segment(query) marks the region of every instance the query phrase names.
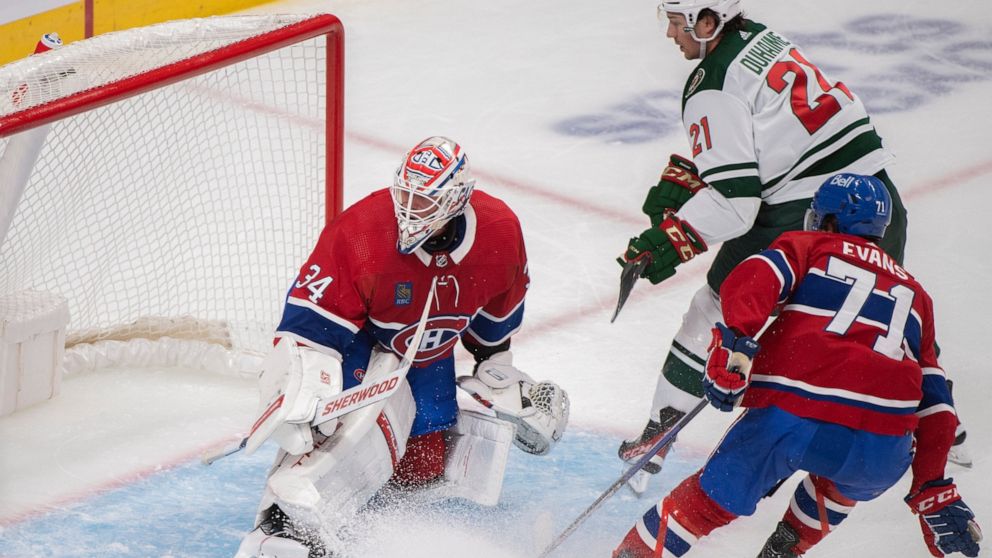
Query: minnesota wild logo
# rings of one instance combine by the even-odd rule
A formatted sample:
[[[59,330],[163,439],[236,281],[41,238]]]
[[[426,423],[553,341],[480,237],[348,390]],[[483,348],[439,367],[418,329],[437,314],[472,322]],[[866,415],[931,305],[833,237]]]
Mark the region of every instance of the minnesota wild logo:
[[[685,97],[687,98],[692,95],[701,83],[705,76],[705,71],[703,68],[699,68],[696,72],[691,79],[689,86],[686,92]]]

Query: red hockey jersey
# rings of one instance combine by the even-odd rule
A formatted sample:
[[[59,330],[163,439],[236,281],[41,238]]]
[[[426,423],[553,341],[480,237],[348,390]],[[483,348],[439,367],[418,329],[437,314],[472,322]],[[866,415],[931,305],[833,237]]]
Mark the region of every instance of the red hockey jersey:
[[[402,356],[412,338],[433,278],[437,276],[437,293],[414,366],[422,366],[451,355],[454,346],[464,333],[474,345],[496,346],[508,339],[521,326],[526,289],[529,283],[524,243],[519,223],[513,212],[501,201],[476,189],[463,216],[456,219],[456,240],[448,251],[428,253],[421,248],[406,256],[397,252],[397,226],[388,189],[376,191],[347,209],[323,230],[315,248],[289,292],[277,336],[291,336],[308,345],[340,356],[358,331],[366,328],[381,344]]]
[[[750,407],[775,406],[799,416],[826,421],[881,434],[901,435],[915,430],[925,375],[945,392],[943,371],[938,366],[935,353],[932,301],[920,284],[876,245],[858,236],[817,232],[792,232],[783,234],[768,249],[742,262],[726,279],[720,292],[726,324],[754,337],[760,331],[777,305],[781,312],[760,337],[761,350],[753,361],[749,387],[741,404]],[[933,412],[950,409],[950,400],[933,402]]]

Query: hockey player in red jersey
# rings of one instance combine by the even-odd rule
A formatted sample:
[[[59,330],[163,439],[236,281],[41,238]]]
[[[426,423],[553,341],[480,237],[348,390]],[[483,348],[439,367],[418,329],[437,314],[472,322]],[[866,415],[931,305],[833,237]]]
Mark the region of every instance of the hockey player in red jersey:
[[[506,456],[499,443],[513,442],[528,453],[545,454],[559,440],[567,422],[568,400],[564,390],[550,382],[537,382],[514,366],[509,341],[521,326],[529,277],[523,237],[516,215],[499,199],[475,189],[467,157],[458,143],[444,137],[431,137],[418,144],[402,159],[391,188],[375,191],[343,212],[327,225],[288,293],[274,351],[262,366],[260,417],[250,432],[246,448],[251,451],[270,438],[283,448],[268,479],[255,530],[243,540],[238,558],[276,556],[286,558],[323,556],[334,532],[386,484],[401,488],[444,485],[446,458],[454,442],[475,444],[459,463],[459,474],[477,456]],[[430,293],[434,293],[424,332],[402,389],[387,399],[383,411],[361,419],[364,410],[313,426],[318,401],[361,383],[364,377],[395,369],[412,341]],[[456,384],[494,411],[510,434],[501,438],[501,426],[481,415],[461,413],[455,401]],[[455,379],[454,350],[459,341],[476,359],[474,375]],[[484,474],[502,476],[502,464]]]
[[[686,479],[636,523],[613,554],[614,558],[640,558],[685,555],[695,541],[740,516],[754,513],[758,501],[778,483],[800,469],[809,473],[797,488],[785,516],[760,552],[759,558],[801,556],[845,519],[857,502],[874,499],[897,482],[910,466],[914,477],[906,502],[918,516],[926,545],[935,557],[956,552],[977,557],[981,532],[970,509],[959,496],[952,479],[944,477],[944,467],[957,423],[949,390],[934,353],[933,303],[918,282],[876,244],[890,221],[891,201],[883,184],[874,177],[840,173],[830,178],[815,193],[805,232],[785,232],[765,250],[739,264],[722,284],[723,322],[716,323],[706,365],[704,392],[710,404],[725,412],[739,404],[746,408],[700,471]],[[754,340],[777,308],[780,312],[759,340]]]

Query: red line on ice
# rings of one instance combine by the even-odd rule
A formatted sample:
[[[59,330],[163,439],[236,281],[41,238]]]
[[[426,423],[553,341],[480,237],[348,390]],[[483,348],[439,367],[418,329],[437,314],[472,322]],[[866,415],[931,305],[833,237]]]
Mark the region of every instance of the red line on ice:
[[[175,468],[197,458],[204,449],[221,445],[230,441],[230,437],[189,452],[177,455],[166,463],[144,468],[105,483],[67,495],[33,509],[6,517],[0,517],[0,527],[7,527],[68,506],[95,495],[137,482],[154,474]],[[633,233],[643,224],[643,217],[633,212],[624,212],[598,206],[583,199],[556,192],[539,184],[526,182],[494,173],[476,170],[475,174],[487,182],[529,195],[557,202],[583,212],[595,214],[608,219],[633,226]],[[942,176],[913,184],[909,189],[901,189],[905,200],[912,200],[954,188],[982,176],[992,173],[992,159]],[[612,296],[607,296],[605,304],[597,302],[573,309],[548,319],[531,324],[525,329],[527,337],[522,339],[537,338],[537,334],[557,329],[587,318],[606,319],[613,304]],[[402,153],[408,148],[365,135],[349,131],[348,138],[371,147],[395,153]],[[701,278],[706,270],[701,266],[694,266],[667,281],[665,285],[674,285]],[[643,288],[632,293],[629,304],[652,293],[651,289]],[[640,200],[630,202],[639,204]]]

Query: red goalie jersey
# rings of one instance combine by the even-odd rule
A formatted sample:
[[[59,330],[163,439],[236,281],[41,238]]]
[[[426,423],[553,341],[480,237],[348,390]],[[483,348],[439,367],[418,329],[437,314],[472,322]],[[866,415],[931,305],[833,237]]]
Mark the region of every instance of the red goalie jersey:
[[[520,327],[528,278],[523,238],[517,218],[504,203],[476,189],[464,214],[454,222],[456,238],[448,250],[429,253],[420,248],[406,256],[397,251],[397,224],[389,191],[385,189],[370,194],[337,217],[321,234],[318,243],[289,292],[278,336],[290,336],[307,345],[340,355],[363,328],[381,344],[401,356],[411,341],[433,278],[438,277],[437,294],[414,367],[422,367],[451,355],[453,347],[464,333],[468,344],[494,346],[503,343]]]
[[[924,397],[924,393],[945,393],[943,372],[938,366],[935,353],[932,301],[917,281],[874,244],[855,235],[793,232],[783,235],[766,250],[740,264],[724,283],[720,291],[726,324],[752,336],[758,334],[775,305],[782,305],[779,315],[760,338],[761,350],[755,358],[743,406],[754,407],[773,405],[794,414],[880,434],[901,435],[915,430],[918,408],[921,415],[953,409],[945,396]],[[940,389],[929,390],[924,382],[931,382]]]

